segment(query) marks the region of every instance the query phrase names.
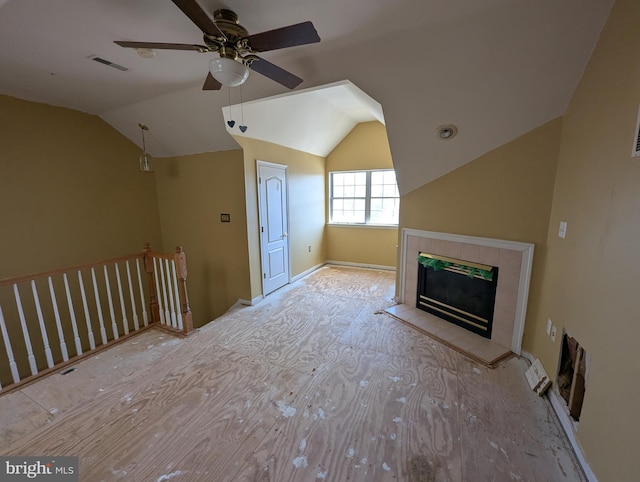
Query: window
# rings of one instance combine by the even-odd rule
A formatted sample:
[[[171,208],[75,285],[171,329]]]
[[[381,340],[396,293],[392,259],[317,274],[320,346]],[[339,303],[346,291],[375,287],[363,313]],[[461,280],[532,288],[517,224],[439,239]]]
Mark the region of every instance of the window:
[[[395,172],[391,170],[374,170],[370,171],[335,172],[330,173],[330,222],[335,223],[385,225],[397,225],[399,218],[399,194],[396,182]]]

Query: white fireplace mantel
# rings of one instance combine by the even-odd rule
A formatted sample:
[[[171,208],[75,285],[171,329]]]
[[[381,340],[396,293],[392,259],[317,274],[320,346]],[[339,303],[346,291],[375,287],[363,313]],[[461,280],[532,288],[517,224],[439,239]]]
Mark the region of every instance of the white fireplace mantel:
[[[496,310],[501,310],[502,316],[503,333],[508,333],[511,339],[511,350],[520,356],[526,313],[534,249],[534,244],[496,239],[402,228],[400,270],[400,282],[398,298],[399,303],[415,305],[417,274],[417,257],[419,250],[498,267],[500,271],[496,296]],[[495,336],[499,337],[501,332],[497,331]]]

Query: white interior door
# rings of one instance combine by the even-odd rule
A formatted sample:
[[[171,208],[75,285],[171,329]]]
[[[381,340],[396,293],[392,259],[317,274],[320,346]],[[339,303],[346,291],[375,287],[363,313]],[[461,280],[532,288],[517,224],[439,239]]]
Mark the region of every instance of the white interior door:
[[[263,294],[266,295],[290,282],[289,266],[287,183],[285,166],[258,161],[257,165],[258,175],[259,209],[262,273]]]

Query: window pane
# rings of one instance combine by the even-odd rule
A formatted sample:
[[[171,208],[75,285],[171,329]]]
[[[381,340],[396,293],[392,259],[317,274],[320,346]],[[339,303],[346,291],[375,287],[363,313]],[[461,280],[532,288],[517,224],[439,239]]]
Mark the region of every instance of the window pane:
[[[396,178],[395,171],[385,171],[384,174],[384,183],[387,184],[396,184]]]
[[[355,193],[355,187],[352,185],[348,185],[344,187],[344,196],[347,197],[354,197]]]
[[[386,197],[397,197],[397,189],[395,185],[385,185],[384,188],[384,192],[383,196]]]
[[[372,199],[371,204],[370,223],[375,224],[397,224],[399,217],[399,199],[395,198],[381,198],[379,199]]]
[[[366,197],[366,185],[359,185],[355,187],[355,191],[354,193],[355,197],[359,197],[364,198]]]
[[[371,191],[371,196],[374,197],[381,197],[383,194],[383,186],[380,184],[373,184],[372,182]]]

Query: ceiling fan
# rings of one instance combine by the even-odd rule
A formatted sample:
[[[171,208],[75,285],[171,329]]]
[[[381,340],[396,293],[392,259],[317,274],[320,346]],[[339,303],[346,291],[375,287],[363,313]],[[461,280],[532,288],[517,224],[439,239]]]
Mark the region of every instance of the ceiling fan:
[[[202,90],[219,90],[222,85],[231,86],[241,85],[247,79],[250,69],[263,75],[291,89],[300,84],[303,79],[259,57],[256,53],[319,42],[320,39],[313,24],[308,21],[252,35],[239,23],[236,13],[227,9],[220,9],[215,11],[212,19],[195,0],[171,0],[203,33],[204,45],[193,44],[147,42],[117,41],[113,42],[123,47],[138,49],[158,49],[195,51],[203,53],[216,52],[220,55],[209,62],[209,71]]]

